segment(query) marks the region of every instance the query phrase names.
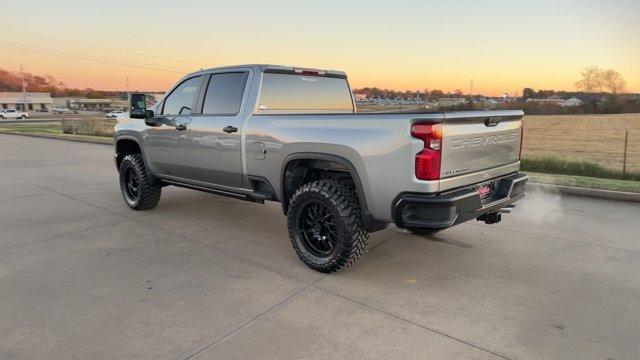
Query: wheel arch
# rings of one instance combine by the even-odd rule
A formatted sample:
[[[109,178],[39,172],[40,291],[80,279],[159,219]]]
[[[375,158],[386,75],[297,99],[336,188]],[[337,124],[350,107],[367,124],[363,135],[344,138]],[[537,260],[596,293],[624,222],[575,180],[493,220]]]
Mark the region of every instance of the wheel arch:
[[[122,160],[126,155],[137,153],[141,154],[145,158],[140,145],[137,139],[133,137],[127,136],[121,136],[116,139],[115,147],[116,157],[116,166],[119,167]],[[146,160],[145,163],[146,166]]]
[[[287,213],[290,198],[293,193],[291,189],[287,190],[287,183],[288,179],[287,172],[292,165],[296,165],[302,161],[311,161],[316,160],[321,161],[325,161],[337,164],[343,167],[348,173],[353,181],[355,187],[358,194],[358,199],[361,209],[363,226],[370,232],[381,230],[385,228],[387,224],[386,222],[380,222],[374,219],[369,209],[363,184],[359,174],[356,168],[350,160],[338,155],[324,153],[306,152],[299,152],[288,155],[283,162],[280,174],[280,191],[282,208],[284,213]]]
[[[122,160],[126,155],[138,153],[141,154],[144,164],[147,173],[151,181],[155,183],[159,181],[159,180],[151,170],[146,157],[143,146],[141,146],[140,141],[137,137],[129,135],[121,135],[116,138],[115,145],[115,160],[117,169],[119,169]]]

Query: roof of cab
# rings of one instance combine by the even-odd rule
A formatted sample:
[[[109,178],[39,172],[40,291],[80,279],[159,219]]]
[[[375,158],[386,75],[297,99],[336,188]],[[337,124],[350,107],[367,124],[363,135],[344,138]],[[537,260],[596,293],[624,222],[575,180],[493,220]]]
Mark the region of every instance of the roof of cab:
[[[346,73],[342,71],[336,70],[329,70],[313,68],[292,66],[284,65],[260,64],[244,64],[242,65],[236,65],[217,67],[202,69],[198,71],[193,72],[187,75],[189,76],[200,73],[205,73],[213,71],[222,70],[230,70],[244,68],[253,68],[259,71],[264,72],[270,70],[291,71],[299,69],[299,70],[324,72],[328,74],[341,75],[346,77]]]

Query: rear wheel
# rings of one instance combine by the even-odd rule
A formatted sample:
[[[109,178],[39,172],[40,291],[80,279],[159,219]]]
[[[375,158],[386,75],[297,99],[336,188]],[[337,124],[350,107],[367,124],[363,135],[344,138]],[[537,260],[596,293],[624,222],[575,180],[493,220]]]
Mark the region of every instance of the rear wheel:
[[[287,215],[289,235],[293,246],[300,259],[309,267],[314,270],[325,273],[334,272],[348,267],[355,263],[365,253],[368,240],[368,235],[361,222],[361,213],[359,204],[352,192],[338,182],[326,180],[321,180],[305,184],[296,191],[291,200]]]
[[[146,210],[154,208],[159,202],[161,194],[161,187],[153,184],[150,179],[145,168],[143,159],[140,154],[132,154],[124,157],[119,169],[120,179],[120,185],[122,194],[125,201],[129,207],[135,210]]]

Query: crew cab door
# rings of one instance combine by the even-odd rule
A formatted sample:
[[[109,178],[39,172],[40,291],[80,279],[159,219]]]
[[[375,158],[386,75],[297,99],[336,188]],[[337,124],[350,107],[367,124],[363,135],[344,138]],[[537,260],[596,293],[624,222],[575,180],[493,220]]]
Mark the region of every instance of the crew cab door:
[[[215,185],[221,185],[237,188],[242,186],[242,168],[241,135],[242,112],[250,71],[235,70],[228,72],[220,72],[211,74],[205,79],[199,103],[200,113],[192,118],[188,132],[190,166],[189,179]]]
[[[145,134],[146,151],[145,155],[152,172],[157,175],[183,178],[188,176],[188,143],[187,130],[191,123],[201,85],[204,77],[199,75],[185,80],[171,90],[159,107],[154,119],[160,124],[153,126],[147,126],[144,132]]]

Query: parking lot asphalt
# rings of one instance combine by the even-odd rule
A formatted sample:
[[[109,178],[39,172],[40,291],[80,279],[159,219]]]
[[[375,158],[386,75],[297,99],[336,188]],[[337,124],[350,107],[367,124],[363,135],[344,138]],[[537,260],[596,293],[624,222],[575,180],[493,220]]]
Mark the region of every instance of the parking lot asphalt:
[[[0,134],[0,359],[512,359],[637,359],[640,355],[640,205],[533,191],[497,226],[469,222],[432,236],[417,236],[392,228],[372,234],[369,252],[352,268],[328,276],[310,270],[297,259],[288,239],[284,218],[279,203],[256,204],[172,187],[164,188],[160,206],[149,212],[130,211],[121,199],[110,146]]]

